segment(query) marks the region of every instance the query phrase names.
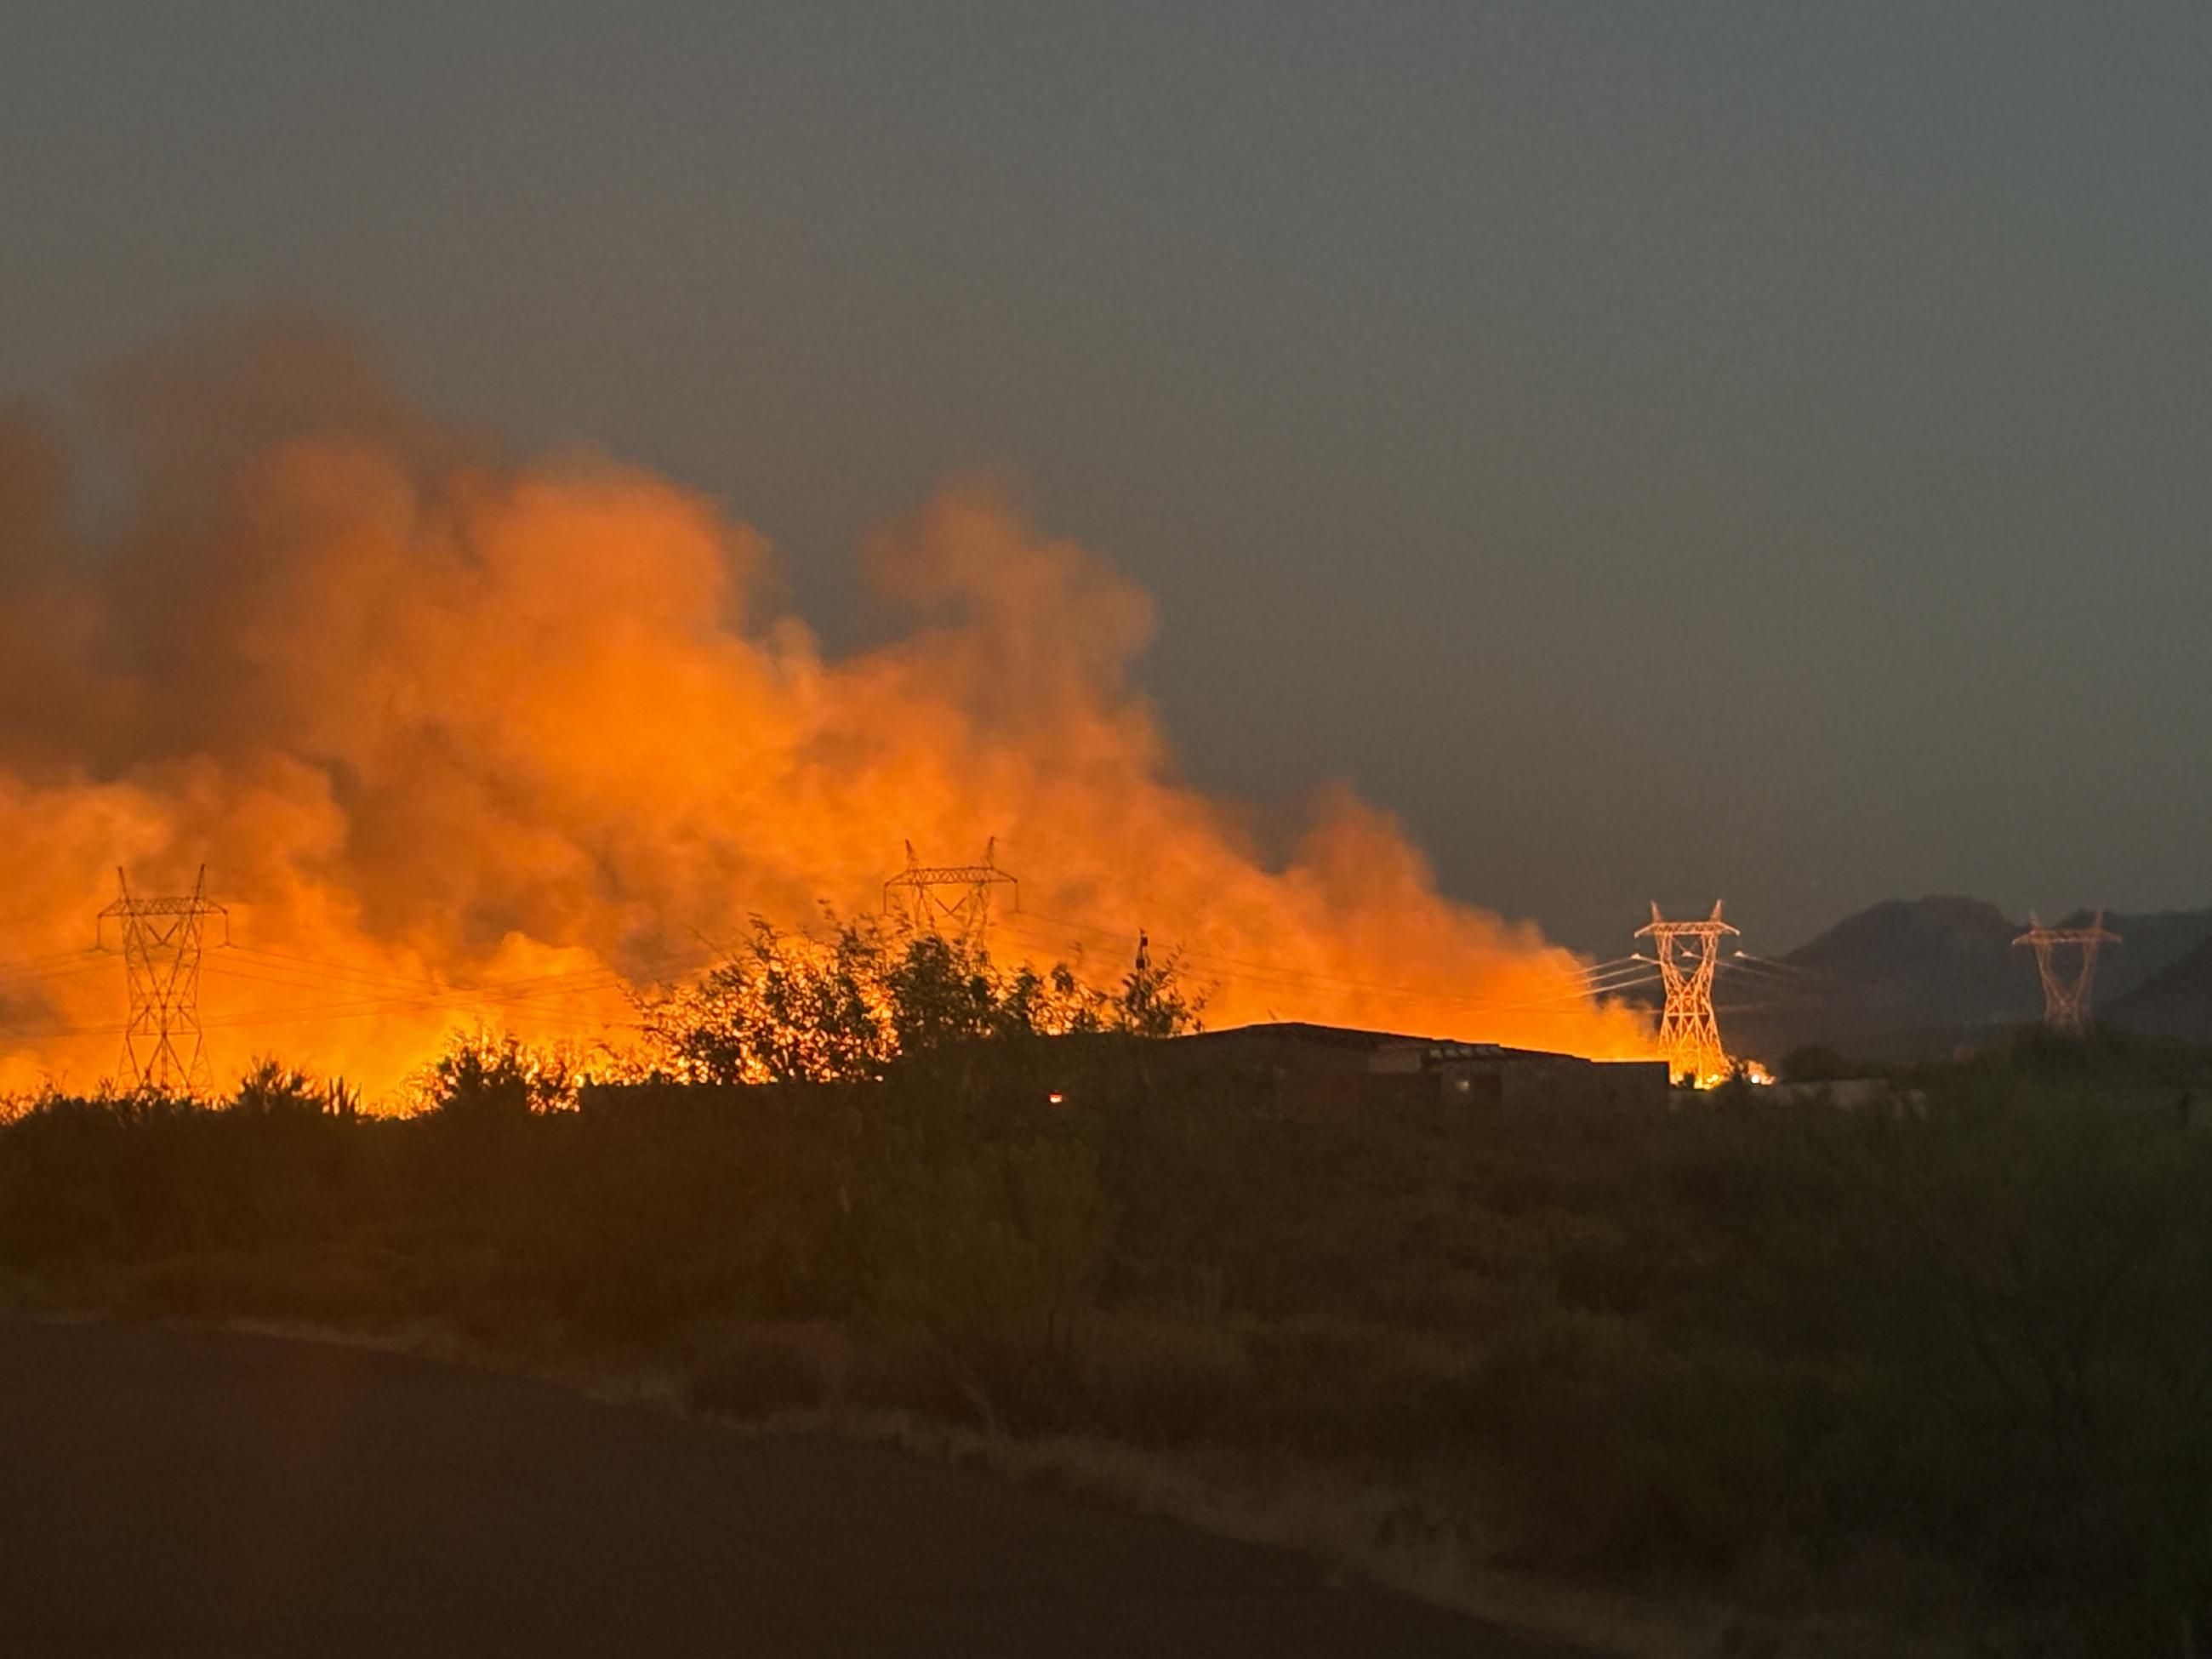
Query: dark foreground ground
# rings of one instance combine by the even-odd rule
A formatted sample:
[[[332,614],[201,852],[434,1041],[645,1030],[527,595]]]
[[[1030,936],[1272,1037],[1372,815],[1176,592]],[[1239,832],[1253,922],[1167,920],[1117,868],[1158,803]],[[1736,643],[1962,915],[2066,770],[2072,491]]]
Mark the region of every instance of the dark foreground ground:
[[[1545,1651],[1443,1613],[1362,1590],[1330,1589],[1295,1560],[867,1449],[815,1439],[739,1437],[638,1409],[596,1404],[540,1385],[349,1349],[128,1326],[0,1324],[0,1652],[10,1655],[568,1654],[1469,1655],[1534,1659]]]

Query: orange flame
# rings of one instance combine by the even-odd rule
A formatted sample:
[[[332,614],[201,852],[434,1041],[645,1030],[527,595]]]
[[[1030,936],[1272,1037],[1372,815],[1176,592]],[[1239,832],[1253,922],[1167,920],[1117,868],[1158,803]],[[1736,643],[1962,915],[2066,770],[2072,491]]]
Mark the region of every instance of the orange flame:
[[[266,1051],[385,1089],[455,1027],[489,1016],[530,1036],[589,1036],[629,1017],[625,990],[694,969],[752,913],[802,926],[821,903],[870,909],[908,838],[931,858],[969,860],[991,835],[1020,879],[1022,909],[994,928],[999,956],[1084,954],[1102,979],[1121,972],[1140,924],[1212,993],[1209,1023],[1299,1017],[1626,1057],[1650,1052],[1641,1017],[1590,1000],[1578,960],[1522,926],[1439,896],[1427,864],[1387,815],[1332,788],[1298,845],[1271,857],[1222,805],[1173,779],[1167,741],[1128,672],[1152,625],[1149,599],[1084,548],[1041,533],[991,487],[957,482],[871,538],[866,569],[914,624],[896,643],[832,661],[799,622],[765,608],[769,554],[760,535],[668,480],[589,454],[506,465],[401,404],[342,336],[296,319],[206,328],[109,378],[105,408],[131,448],[137,521],[91,545],[67,528],[63,450],[36,412],[0,418],[0,830],[14,855],[0,916],[0,1085],[87,1085],[114,1071],[124,1005],[120,963],[82,954],[118,863],[145,891],[185,884],[204,861],[237,945],[206,956],[202,1010],[218,1079]]]

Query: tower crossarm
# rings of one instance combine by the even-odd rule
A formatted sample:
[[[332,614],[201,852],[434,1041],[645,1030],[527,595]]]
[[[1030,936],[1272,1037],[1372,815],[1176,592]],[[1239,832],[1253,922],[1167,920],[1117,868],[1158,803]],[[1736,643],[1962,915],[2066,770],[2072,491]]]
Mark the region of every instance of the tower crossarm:
[[[991,865],[939,866],[911,866],[886,881],[885,886],[970,886],[988,883],[1014,884],[1017,878]]]
[[[926,865],[918,860],[911,842],[906,843],[907,866],[883,883],[884,914],[902,916],[915,929],[943,933],[949,925],[971,944],[981,945],[988,926],[994,890],[1004,888],[1011,893],[1012,907],[1018,909],[1019,890],[1016,877],[995,865],[995,836],[988,842],[981,862],[956,866]]]

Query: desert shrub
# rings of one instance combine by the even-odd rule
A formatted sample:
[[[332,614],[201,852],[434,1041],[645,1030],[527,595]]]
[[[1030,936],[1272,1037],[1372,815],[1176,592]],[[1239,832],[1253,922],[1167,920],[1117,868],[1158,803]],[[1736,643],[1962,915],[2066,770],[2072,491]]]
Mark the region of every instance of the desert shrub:
[[[1932,1413],[2003,1451],[2002,1461],[1980,1472],[1970,1549],[1990,1569],[2019,1583],[2061,1579],[2106,1590],[2150,1576],[2211,1593],[2212,1486],[2196,1480],[2208,1452],[2202,1411],[2212,1386],[2212,1334],[2202,1315],[2212,1304],[2212,1147],[2154,1115],[2118,1109],[2029,1074],[1979,1074],[1954,1097],[1940,1097],[1916,1133],[1878,1146],[1861,1176],[1880,1198],[1888,1224],[1871,1225],[1873,1202],[1859,1203],[1863,1253],[1888,1293],[1870,1340],[1911,1376]]]
[[[416,1081],[416,1099],[420,1109],[453,1121],[473,1126],[507,1124],[528,1116],[573,1108],[582,1077],[581,1058],[565,1044],[531,1045],[514,1034],[480,1026],[449,1036],[445,1049]]]
[[[1632,1322],[1602,1315],[1564,1312],[1518,1333],[1492,1350],[1469,1385],[1465,1402],[1486,1447],[1503,1469],[1522,1530],[1522,1547],[1535,1560],[1619,1571],[1684,1566],[1719,1571],[1784,1528],[1793,1449],[1785,1414],[1788,1380],[1771,1362],[1746,1352],[1677,1352]]]
[[[957,1388],[979,1415],[992,1424],[1042,1425],[1063,1417],[1076,1376],[1077,1343],[1113,1236],[1111,1210],[1097,1182],[1096,1156],[1073,1139],[1041,1137],[1017,1144],[977,1147],[966,1155],[907,1170],[886,1196],[874,1304],[884,1317],[909,1324],[924,1335]]]
[[[860,1245],[858,1207],[868,1124],[847,1090],[736,1090],[697,1099],[671,1091],[629,1097],[619,1109],[591,1109],[539,1126],[535,1165],[510,1188],[515,1201],[499,1218],[501,1252],[519,1279],[593,1334],[643,1340],[698,1317],[793,1318],[849,1313],[856,1295]]]
[[[301,1069],[287,1066],[271,1056],[257,1060],[242,1079],[228,1109],[240,1116],[259,1118],[313,1116],[320,1115],[328,1097]]]
[[[1252,1354],[1239,1332],[1218,1322],[1124,1314],[1102,1316],[1090,1323],[1079,1346],[1078,1383],[1085,1425],[1144,1443],[1175,1445],[1197,1441],[1235,1439],[1249,1419],[1261,1383]]]
[[[1863,1069],[1834,1048],[1822,1045],[1807,1045],[1784,1054],[1776,1069],[1782,1082],[1812,1084],[1840,1080],[1860,1076]]]
[[[1318,1456],[1358,1455],[1420,1455],[1462,1438],[1468,1427],[1462,1397],[1473,1358],[1466,1346],[1376,1322],[1309,1315],[1289,1320],[1255,1322],[1242,1327],[1242,1337],[1258,1386],[1237,1435]]]

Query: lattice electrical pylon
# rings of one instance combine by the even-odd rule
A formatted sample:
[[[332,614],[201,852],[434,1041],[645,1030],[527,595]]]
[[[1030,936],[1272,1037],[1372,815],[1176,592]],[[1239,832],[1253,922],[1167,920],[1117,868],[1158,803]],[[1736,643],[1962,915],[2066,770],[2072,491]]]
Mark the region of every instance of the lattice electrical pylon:
[[[2104,912],[2099,910],[2089,926],[2083,927],[2045,927],[2032,912],[2030,929],[2012,942],[2033,947],[2045,999],[2045,1023],[2050,1030],[2078,1036],[2087,1029],[2097,954],[2101,945],[2121,943],[2120,937],[2104,927]],[[2077,951],[2070,975],[2063,969],[2057,953],[2068,946]]]
[[[981,864],[948,866],[924,866],[918,861],[911,842],[905,843],[907,867],[884,883],[884,913],[902,917],[914,930],[952,937],[973,949],[982,946],[988,933],[994,890],[1007,888],[1014,908],[1018,908],[1018,885],[1015,877],[994,866],[995,837],[991,838]]]
[[[119,896],[99,914],[100,944],[105,948],[108,922],[117,923],[125,966],[129,1009],[120,1065],[143,1092],[206,1093],[212,1088],[198,1012],[199,970],[208,919],[222,918],[228,944],[228,910],[204,895],[204,866],[190,895],[143,897],[131,894],[124,870],[118,868]]]
[[[1723,935],[1737,935],[1739,931],[1722,920],[1722,903],[1717,899],[1711,918],[1694,921],[1665,921],[1656,902],[1652,905],[1652,921],[1634,936],[1652,938],[1665,994],[1658,1042],[1673,1076],[1701,1085],[1719,1081],[1728,1076],[1731,1063],[1720,1038],[1712,999],[1719,942]]]

